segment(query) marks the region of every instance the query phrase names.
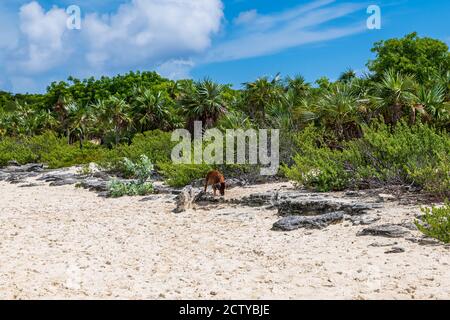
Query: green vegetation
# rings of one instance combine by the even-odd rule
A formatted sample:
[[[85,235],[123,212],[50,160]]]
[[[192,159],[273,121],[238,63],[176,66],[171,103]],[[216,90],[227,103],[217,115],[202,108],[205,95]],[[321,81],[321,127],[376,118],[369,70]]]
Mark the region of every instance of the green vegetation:
[[[0,166],[5,166],[10,161],[15,161],[21,164],[36,162],[41,162],[45,163],[51,168],[58,168],[99,161],[105,156],[108,150],[102,147],[88,143],[81,149],[75,145],[68,145],[65,139],[59,138],[52,132],[47,132],[41,135],[26,137],[28,136],[16,137],[5,137],[0,140]]]
[[[136,180],[129,182],[124,182],[115,180],[110,181],[107,186],[110,197],[121,197],[126,195],[131,196],[142,195],[140,196],[146,195],[152,193],[154,189],[152,183],[148,181],[151,176],[153,169],[153,165],[146,155],[142,155],[136,163],[127,158],[123,158],[124,170],[132,177]]]
[[[416,221],[416,225],[420,231],[426,235],[437,239],[445,243],[450,243],[450,202],[447,201],[444,206],[440,207],[433,206],[432,208],[423,208],[421,209],[424,214],[422,221]]]
[[[95,162],[125,177],[134,176],[123,157],[137,164],[145,154],[155,166],[155,171],[163,176],[172,186],[181,186],[203,176],[213,166],[205,165],[176,165],[171,162],[171,131],[177,127],[192,130],[194,121],[201,120],[205,128],[216,127],[221,129],[280,128],[280,155],[284,174],[301,185],[321,191],[363,188],[393,183],[413,184],[437,195],[448,195],[450,188],[450,135],[450,59],[447,45],[439,40],[419,37],[413,33],[400,39],[392,39],[376,43],[373,50],[377,57],[368,63],[369,73],[360,77],[351,69],[343,72],[336,82],[322,77],[313,84],[309,83],[301,76],[283,79],[278,75],[272,78],[266,77],[244,84],[241,90],[233,90],[230,85],[218,84],[209,79],[197,82],[190,80],[170,81],[153,72],[134,72],[110,78],[80,80],[70,77],[67,82],[53,82],[43,95],[14,95],[0,91],[0,166],[13,160],[20,163],[45,162],[52,168]],[[249,166],[215,165],[229,177],[250,174],[255,170]],[[120,193],[129,194],[116,184],[113,189]]]
[[[423,124],[418,124],[411,126],[401,123],[392,129],[384,124],[376,124],[363,127],[363,138],[346,141],[341,145],[342,149],[336,149],[329,146],[323,138],[323,132],[311,126],[302,131],[296,140],[299,153],[294,156],[294,165],[283,168],[286,176],[302,185],[319,191],[340,190],[347,188],[359,188],[376,187],[387,184],[413,184],[424,187],[425,190],[444,196],[450,192],[450,138]]]

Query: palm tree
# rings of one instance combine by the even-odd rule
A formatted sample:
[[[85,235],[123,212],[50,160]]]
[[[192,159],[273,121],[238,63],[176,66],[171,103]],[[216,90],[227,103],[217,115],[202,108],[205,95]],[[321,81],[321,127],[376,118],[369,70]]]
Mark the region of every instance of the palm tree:
[[[182,90],[182,94],[179,99],[179,103],[187,120],[188,127],[192,132],[194,121],[202,121],[204,128],[210,128],[214,126],[218,120],[220,116],[226,112],[225,102],[223,98],[224,85],[218,84],[208,79],[194,83],[189,82],[183,84]]]
[[[69,140],[70,138],[70,130],[68,124],[68,111],[67,107],[71,102],[71,100],[65,97],[61,96],[60,96],[57,101],[55,105],[53,107],[53,112],[57,113],[58,121],[60,123],[61,129],[68,138]]]
[[[390,69],[383,76],[380,83],[376,84],[378,96],[383,99],[382,110],[383,115],[386,124],[395,125],[403,115],[404,109],[409,108],[409,112],[417,111],[411,107],[414,97],[413,93],[416,87],[416,84],[413,77],[409,75],[403,75]]]
[[[428,89],[424,86],[420,86],[417,93],[414,98],[415,98],[415,102],[414,109],[420,111],[431,123],[431,119],[432,120],[439,125],[441,125],[449,119],[448,108],[445,102],[445,88],[440,85],[435,85]],[[415,123],[415,112],[413,113],[414,117],[411,122]]]
[[[16,100],[12,106],[9,119],[11,121],[10,126],[11,131],[16,135],[22,135],[31,136],[34,132],[37,126],[37,123],[35,117],[35,111],[26,103],[22,103]]]
[[[91,109],[87,107],[76,103],[72,103],[67,106],[68,114],[68,120],[69,124],[68,126],[70,134],[68,138],[71,143],[71,133],[77,133],[80,145],[80,149],[84,148],[83,147],[83,142],[87,134],[93,119]]]
[[[141,132],[158,128],[167,129],[170,125],[170,112],[167,106],[167,101],[162,91],[158,91],[155,95],[151,90],[145,90],[136,100],[136,106],[135,111],[136,117],[141,129]]]
[[[347,70],[342,73],[341,74],[338,80],[338,81],[346,83],[348,83],[352,81],[357,77],[356,73],[353,69],[349,68]]]
[[[305,108],[296,111],[300,116],[301,121],[306,122],[315,121],[334,132],[339,140],[346,140],[361,137],[362,133],[361,127],[362,119],[362,115],[365,111],[364,107],[360,104],[358,96],[350,83],[337,82],[322,94],[314,104],[309,104],[305,101]]]
[[[115,96],[113,96],[106,101],[98,103],[104,108],[103,112],[100,116],[101,121],[105,126],[113,131],[116,145],[120,143],[120,137],[124,130],[130,127],[132,120],[130,114],[130,107],[124,99],[119,98]]]
[[[298,75],[293,78],[289,77],[286,78],[286,91],[291,93],[293,98],[298,101],[298,100],[303,98],[308,95],[311,88],[311,84],[307,82],[306,81],[304,77],[300,75]]]
[[[265,124],[266,120],[266,112],[269,107],[282,102],[283,88],[280,84],[280,77],[278,75],[271,80],[266,77],[260,78],[253,82],[245,83],[245,92],[244,99],[245,107],[252,118],[258,120],[261,124]]]

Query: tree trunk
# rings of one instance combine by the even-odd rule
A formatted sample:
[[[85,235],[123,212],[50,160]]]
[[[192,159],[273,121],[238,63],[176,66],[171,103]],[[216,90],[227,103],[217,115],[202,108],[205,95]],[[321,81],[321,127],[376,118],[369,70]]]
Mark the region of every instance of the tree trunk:
[[[120,140],[119,137],[119,129],[116,125],[115,130],[115,144],[118,145]]]

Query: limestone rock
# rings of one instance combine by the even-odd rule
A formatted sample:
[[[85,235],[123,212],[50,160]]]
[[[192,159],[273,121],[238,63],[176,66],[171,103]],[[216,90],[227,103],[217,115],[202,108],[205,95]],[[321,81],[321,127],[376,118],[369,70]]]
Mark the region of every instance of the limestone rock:
[[[184,188],[176,198],[176,208],[172,211],[175,213],[180,213],[185,211],[191,208],[196,199],[197,194],[198,195],[199,191],[195,189],[191,186],[189,185]]]
[[[410,232],[402,226],[393,224],[383,224],[385,225],[381,225],[369,227],[357,233],[357,236],[380,236],[392,238],[399,238],[408,235]]]
[[[401,253],[405,252],[405,249],[401,247],[392,247],[391,249],[385,252],[385,254]]]
[[[331,224],[342,222],[344,215],[344,211],[339,211],[337,212],[332,212],[320,215],[310,216],[289,216],[285,217],[278,221],[274,224],[272,230],[290,231],[295,230],[300,228],[317,229],[321,229],[326,227]]]
[[[380,202],[387,202],[396,200],[396,197],[393,195],[389,194],[385,194],[381,193],[382,194],[378,194],[377,201]]]

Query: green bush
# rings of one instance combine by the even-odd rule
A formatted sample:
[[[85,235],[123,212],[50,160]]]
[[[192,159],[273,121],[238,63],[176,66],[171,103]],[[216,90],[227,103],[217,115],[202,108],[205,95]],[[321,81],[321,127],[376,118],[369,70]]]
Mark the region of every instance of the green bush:
[[[39,155],[35,154],[30,148],[27,141],[17,139],[13,138],[5,137],[0,142],[0,166],[5,166],[11,161],[15,161],[20,164],[24,164],[28,163],[37,162],[39,158]]]
[[[107,189],[108,187],[108,192],[111,197],[116,198],[124,196],[144,196],[153,193],[154,189],[153,184],[149,182],[143,183],[134,182],[126,183],[117,180],[113,180],[108,183]]]
[[[347,188],[358,188],[376,186],[389,183],[393,184],[414,183],[440,195],[446,195],[450,190],[449,164],[450,150],[450,138],[447,133],[440,134],[433,129],[425,125],[418,125],[411,127],[400,123],[394,130],[384,125],[364,128],[364,137],[360,139],[344,142],[341,150],[329,148],[323,138],[323,132],[313,127],[306,128],[297,138],[296,142],[299,152],[293,157],[294,163],[291,167],[283,166],[283,172],[288,178],[306,187],[320,191],[341,190]]]
[[[445,243],[450,243],[450,202],[446,201],[445,205],[442,207],[423,208],[421,209],[424,214],[422,221],[416,221],[415,223],[419,230],[426,235],[437,239]]]
[[[108,157],[103,160],[100,164],[104,167],[112,171],[121,173],[125,176],[129,176],[129,173],[124,165],[123,158],[127,158],[133,161],[138,161],[141,155],[146,155],[154,164],[171,162],[171,153],[172,149],[175,145],[175,143],[171,141],[171,133],[165,132],[159,130],[155,130],[136,135],[133,139],[131,145],[121,145],[117,146],[108,153]]]
[[[23,164],[34,162],[41,162],[46,164],[51,168],[58,168],[100,161],[106,157],[107,149],[86,142],[84,148],[80,149],[78,145],[68,145],[66,139],[58,138],[54,133],[48,132],[38,136],[18,138],[5,138],[0,141],[0,166],[5,166],[8,162],[13,161]]]
[[[134,162],[127,158],[123,158],[123,165],[126,170],[132,177],[136,178],[136,181],[128,182],[122,182],[117,180],[113,180],[109,182],[107,186],[110,197],[119,197],[127,195],[130,196],[145,195],[153,193],[154,189],[153,184],[147,180],[151,177],[153,169],[153,165],[146,155],[141,155],[139,161]]]
[[[296,142],[299,152],[293,158],[294,163],[291,167],[283,166],[282,171],[288,178],[305,187],[314,189],[323,192],[333,190],[340,190],[346,187],[349,183],[350,175],[345,169],[345,153],[333,150],[326,146],[322,137],[322,132],[311,126],[309,126],[297,136]]]
[[[213,167],[209,165],[205,164],[175,164],[171,163],[158,163],[158,167],[160,168],[160,172],[165,178],[168,185],[175,187],[181,187],[185,186],[189,184],[193,181],[197,179],[204,178],[207,174],[207,173],[213,169]]]

